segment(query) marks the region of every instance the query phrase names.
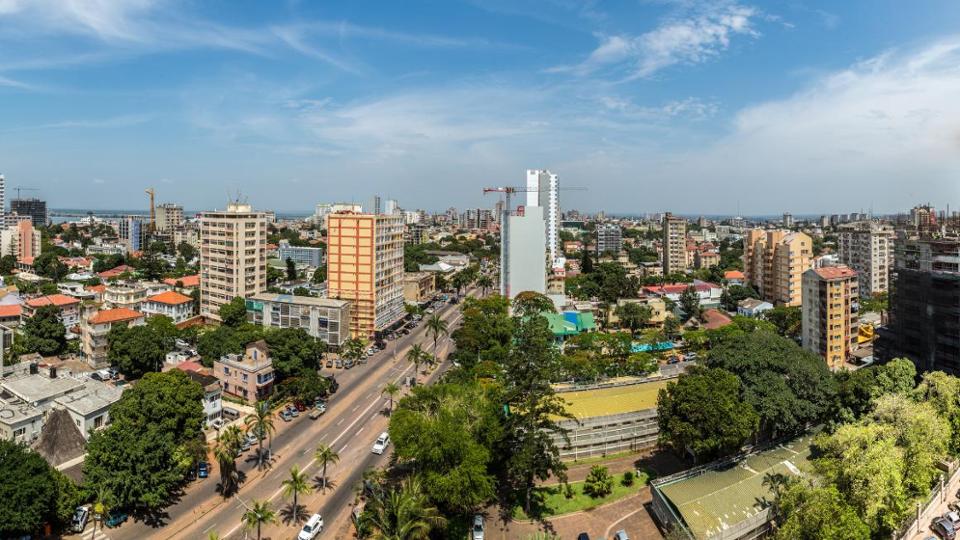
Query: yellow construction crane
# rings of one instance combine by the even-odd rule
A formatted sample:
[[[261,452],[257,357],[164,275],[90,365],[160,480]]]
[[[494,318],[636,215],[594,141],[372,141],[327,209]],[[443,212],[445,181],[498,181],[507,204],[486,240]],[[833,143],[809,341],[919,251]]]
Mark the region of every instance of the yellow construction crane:
[[[145,193],[149,195],[150,213],[149,231],[152,235],[156,230],[155,198],[155,189],[151,187],[147,189],[146,188]]]

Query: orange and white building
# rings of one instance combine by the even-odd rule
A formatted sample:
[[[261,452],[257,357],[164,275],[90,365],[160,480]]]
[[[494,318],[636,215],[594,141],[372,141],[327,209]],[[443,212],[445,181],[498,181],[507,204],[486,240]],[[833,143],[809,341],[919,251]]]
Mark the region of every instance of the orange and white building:
[[[328,218],[328,262],[327,266],[328,298],[346,300],[352,303],[350,330],[353,337],[368,338],[392,325],[405,315],[403,292],[404,272],[404,215],[363,214],[346,212],[330,214]]]
[[[144,314],[128,308],[114,308],[95,312],[81,323],[81,354],[91,365],[96,366],[107,361],[109,352],[108,335],[114,324],[123,323],[130,325],[136,325],[143,324],[145,319]]]
[[[80,308],[81,302],[76,298],[62,294],[54,294],[27,299],[23,305],[23,317],[28,318],[33,317],[37,309],[45,306],[52,305],[58,309],[60,319],[65,328],[70,329],[80,323]]]
[[[148,315],[163,315],[168,317],[176,323],[182,322],[193,316],[194,302],[191,297],[175,291],[167,291],[162,293],[148,297],[142,304],[141,310]]]
[[[801,306],[802,274],[811,267],[813,244],[812,239],[804,233],[784,230],[773,230],[753,229],[747,231],[744,240],[743,262],[746,279],[760,294],[762,299],[778,305]]]
[[[0,230],[0,256],[11,255],[15,256],[19,260],[31,260],[40,255],[41,249],[41,232],[35,229],[29,220],[22,220],[11,226]]]

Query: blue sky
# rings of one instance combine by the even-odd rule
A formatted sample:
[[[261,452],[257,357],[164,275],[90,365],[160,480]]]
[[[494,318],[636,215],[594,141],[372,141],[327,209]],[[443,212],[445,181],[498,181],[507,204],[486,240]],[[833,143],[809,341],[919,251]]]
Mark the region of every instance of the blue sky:
[[[898,211],[920,202],[960,206],[960,4],[952,0],[910,2],[888,0],[752,2],[680,0],[615,1],[519,0],[350,1],[0,0],[0,168],[9,186],[35,186],[53,207],[133,208],[145,206],[144,187],[155,186],[159,201],[179,202],[189,209],[219,208],[238,189],[257,207],[308,212],[316,202],[367,200],[373,192],[398,199],[403,207],[434,209],[494,204],[480,193],[484,185],[521,185],[525,168],[549,168],[560,174],[562,184],[589,188],[562,194],[563,207],[618,212],[734,213],[738,202],[744,214]]]

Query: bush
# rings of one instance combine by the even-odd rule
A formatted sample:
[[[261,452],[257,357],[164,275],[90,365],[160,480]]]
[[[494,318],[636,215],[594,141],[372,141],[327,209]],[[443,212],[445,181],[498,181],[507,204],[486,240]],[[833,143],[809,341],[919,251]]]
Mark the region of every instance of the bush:
[[[572,499],[574,496],[574,492],[572,486],[569,484],[565,484],[564,493],[564,497],[568,499]]]
[[[594,465],[591,469],[584,483],[584,493],[595,498],[603,497],[610,494],[613,489],[613,479],[606,467],[598,465]]]
[[[628,487],[633,485],[635,478],[635,474],[631,471],[627,471],[623,474],[622,485]]]

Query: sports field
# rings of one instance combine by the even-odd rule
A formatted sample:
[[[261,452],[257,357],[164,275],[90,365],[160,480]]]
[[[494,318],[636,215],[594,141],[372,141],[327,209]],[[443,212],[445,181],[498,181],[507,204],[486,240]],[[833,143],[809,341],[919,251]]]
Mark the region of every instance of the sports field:
[[[557,394],[568,403],[567,410],[578,419],[639,411],[656,407],[658,391],[666,386],[667,381],[655,381],[637,384],[603,389],[561,393]]]

